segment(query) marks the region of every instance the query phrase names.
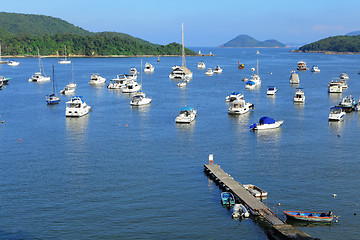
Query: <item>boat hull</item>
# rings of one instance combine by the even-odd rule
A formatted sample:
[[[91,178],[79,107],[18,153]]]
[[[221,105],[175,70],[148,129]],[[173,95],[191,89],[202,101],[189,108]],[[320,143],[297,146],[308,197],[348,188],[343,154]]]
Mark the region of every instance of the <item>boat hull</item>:
[[[293,211],[284,211],[284,215],[285,214],[287,218],[300,221],[313,222],[330,222],[333,220],[333,216],[330,214],[323,213],[319,212],[309,212],[297,211],[299,212]]]

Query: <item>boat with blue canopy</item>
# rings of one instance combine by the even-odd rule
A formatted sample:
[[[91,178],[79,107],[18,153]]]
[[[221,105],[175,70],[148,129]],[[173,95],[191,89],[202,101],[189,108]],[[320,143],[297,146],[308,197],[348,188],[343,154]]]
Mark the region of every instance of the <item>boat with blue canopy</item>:
[[[332,221],[334,216],[332,212],[331,211],[327,213],[321,212],[300,211],[299,211],[284,211],[283,213],[285,214],[288,219],[293,219],[302,221],[315,222],[330,222]]]
[[[222,192],[221,195],[221,203],[223,206],[227,206],[231,207],[231,206],[235,205],[235,199],[232,193],[228,192]]]
[[[233,92],[225,98],[226,103],[227,102],[231,102],[236,100],[243,99],[244,97],[244,95],[239,92],[235,92],[235,91]]]
[[[280,127],[283,123],[283,120],[277,121],[269,117],[263,116],[265,117],[260,118],[259,123],[255,123],[250,126],[250,129],[253,130],[260,130],[271,129]]]
[[[175,122],[178,123],[190,123],[194,121],[197,115],[197,111],[192,107],[184,107],[180,109],[180,114],[176,117]]]

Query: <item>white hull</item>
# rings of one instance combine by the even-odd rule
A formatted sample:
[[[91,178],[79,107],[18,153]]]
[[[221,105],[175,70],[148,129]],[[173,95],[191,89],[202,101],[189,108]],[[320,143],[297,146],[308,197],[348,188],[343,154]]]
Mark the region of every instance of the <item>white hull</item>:
[[[171,73],[169,76],[170,79],[179,80],[184,80],[190,78],[194,77],[193,76],[192,72],[191,74],[177,74]]]
[[[305,97],[301,98],[295,98],[293,99],[294,103],[305,103]]]
[[[8,66],[18,66],[19,64],[19,62],[14,61],[10,61],[8,64]]]
[[[86,106],[86,107],[81,109],[77,108],[68,108],[67,106],[66,111],[66,117],[80,117],[85,115],[88,114],[89,110],[90,110],[90,106]]]
[[[145,97],[143,98],[139,101],[131,101],[130,104],[132,106],[140,106],[150,104],[152,100],[153,99]]]
[[[72,62],[69,60],[61,60],[57,62],[60,64],[69,64]]]
[[[196,110],[191,111],[193,112],[182,113],[178,116],[175,118],[175,122],[178,123],[190,123],[194,121],[196,117]]]
[[[330,113],[328,118],[330,122],[331,121],[342,121],[344,119],[345,113],[346,112],[341,112],[343,113],[336,114]]]
[[[283,124],[283,123],[282,119],[281,121],[276,121],[275,123],[271,124],[256,124],[258,125],[254,128],[252,129],[255,130],[264,130],[278,128]]]
[[[31,78],[29,78],[29,82],[45,82],[50,81],[50,77],[40,76],[34,76]]]
[[[131,84],[131,85],[128,84],[122,91],[122,93],[133,93],[138,91],[141,90],[141,85],[140,85],[135,82],[135,84]]]
[[[250,108],[254,106],[250,103],[246,103],[244,104],[240,104],[240,106],[239,106],[236,104],[231,104],[231,105],[228,110],[228,114],[239,115],[244,114],[250,111]],[[234,103],[237,101],[232,102]],[[243,99],[242,101],[244,101]]]

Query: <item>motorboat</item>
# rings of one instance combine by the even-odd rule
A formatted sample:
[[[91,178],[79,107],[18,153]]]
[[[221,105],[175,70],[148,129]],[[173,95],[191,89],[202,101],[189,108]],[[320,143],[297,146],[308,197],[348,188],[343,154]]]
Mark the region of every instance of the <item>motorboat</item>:
[[[175,122],[178,123],[190,123],[194,121],[197,115],[197,111],[194,108],[190,107],[184,107],[180,109],[180,114],[176,117]]]
[[[245,102],[245,100],[243,99],[239,99],[232,101],[228,110],[228,114],[239,115],[244,114],[250,111],[250,109],[254,109],[254,105],[251,103]]]
[[[91,85],[95,85],[102,84],[106,83],[106,78],[99,76],[101,75],[97,73],[93,73],[91,76],[89,83]]]
[[[206,72],[205,71],[205,75],[210,76],[212,76],[214,74],[214,70],[213,72],[212,68],[208,68]]]
[[[320,72],[320,68],[319,70],[318,66],[314,66],[316,65],[312,66],[311,71],[312,72]]]
[[[153,65],[149,63],[145,63],[144,73],[145,72],[146,73],[150,73],[154,72],[154,66]]]
[[[0,75],[0,81],[5,85],[9,84],[8,83],[11,79],[12,78],[8,78]]]
[[[243,204],[237,204],[239,203],[235,204],[234,204],[232,208],[232,217],[234,218],[238,218],[242,217],[246,218],[250,217],[250,213],[249,212]]]
[[[292,72],[291,70],[290,83],[291,84],[299,84],[300,82],[299,76],[298,76],[297,72],[293,70]]]
[[[47,77],[45,73],[43,65],[41,59],[39,51],[39,48],[37,48],[38,54],[39,68],[39,72],[37,72],[31,77],[29,79],[30,82],[43,82],[50,81],[50,77]]]
[[[243,64],[239,62],[238,63],[238,69],[244,69],[244,64]]]
[[[267,95],[275,95],[277,91],[277,88],[274,86],[268,86],[267,91]]]
[[[66,44],[64,47],[65,51],[64,52],[64,59],[59,60],[58,63],[61,64],[70,64],[71,62],[72,61],[67,59],[66,48]]]
[[[129,75],[132,76],[138,75],[137,74],[138,72],[136,68],[135,67],[131,67],[129,71]]]
[[[122,93],[134,93],[140,90],[141,90],[141,85],[136,82],[136,81],[131,80],[127,82],[125,88],[122,89]]]
[[[354,98],[350,95],[348,96],[343,98],[342,101],[336,106],[342,108],[344,111],[349,112],[350,112],[356,109],[357,104]]]
[[[9,61],[7,65],[10,66],[18,66],[20,63],[21,62],[13,61]]]
[[[128,75],[120,74],[121,75],[117,75],[117,77],[113,79],[110,80],[110,82],[107,87],[109,89],[121,89],[126,87],[126,85],[128,82],[133,80],[133,78]]]
[[[236,100],[243,99],[244,97],[244,95],[239,92],[232,92],[230,95],[226,96],[225,101],[228,102],[232,102]]]
[[[308,68],[306,66],[306,62],[302,61],[299,61],[297,65],[297,70],[308,70]]]
[[[234,205],[235,205],[235,199],[232,193],[228,192],[222,192],[221,195],[221,203],[223,206],[227,206],[230,207]]]
[[[186,81],[182,81],[178,83],[177,86],[180,87],[184,87],[188,84],[187,83]]]
[[[205,69],[206,66],[204,62],[200,61],[200,63],[199,61],[197,67],[200,69]]]
[[[296,103],[304,103],[305,101],[305,96],[302,88],[297,88],[297,92],[296,90],[295,95],[293,101]]]
[[[71,84],[67,84],[64,89],[63,88],[60,92],[60,94],[69,95],[74,94],[76,90],[76,85],[77,87],[76,83],[69,83]]]
[[[340,82],[343,89],[344,89],[348,88],[347,80],[345,79],[340,79]]]
[[[339,121],[343,120],[346,113],[341,107],[332,107],[331,109],[330,107],[330,111],[329,118],[328,116],[329,121]]]
[[[300,221],[317,222],[330,222],[332,221],[334,216],[332,212],[331,211],[327,213],[323,212],[319,212],[301,211],[284,211],[282,212],[286,215],[287,219],[300,220]]]
[[[133,106],[137,106],[146,105],[151,103],[152,99],[148,97],[146,97],[146,94],[141,90],[139,91],[133,96],[131,102],[130,100],[130,105]]]
[[[251,193],[254,197],[259,198],[267,198],[268,194],[267,192],[252,184],[244,184],[243,187]]]
[[[328,92],[331,93],[342,93],[343,90],[342,83],[338,81],[331,81],[328,85]]]
[[[250,90],[255,89],[256,85],[255,82],[252,81],[250,80],[246,82],[245,89],[246,89]]]
[[[54,64],[52,69],[53,71],[53,83],[52,85],[53,89],[53,93],[49,95],[46,95],[46,101],[48,105],[55,104],[56,104],[60,103],[60,99],[59,97],[55,95],[55,86],[54,69]]]
[[[342,73],[339,75],[339,79],[341,80],[344,79],[345,80],[349,79],[349,77],[346,73]]]
[[[259,123],[255,123],[250,126],[250,129],[253,130],[264,130],[278,128],[283,124],[283,120],[277,121],[269,117],[263,116],[265,117],[260,118]]]
[[[223,72],[223,70],[218,64],[214,69],[214,73],[219,74]]]
[[[73,96],[70,101],[66,102],[66,117],[80,117],[86,115],[91,109],[92,108],[88,105],[86,103],[81,96]]]

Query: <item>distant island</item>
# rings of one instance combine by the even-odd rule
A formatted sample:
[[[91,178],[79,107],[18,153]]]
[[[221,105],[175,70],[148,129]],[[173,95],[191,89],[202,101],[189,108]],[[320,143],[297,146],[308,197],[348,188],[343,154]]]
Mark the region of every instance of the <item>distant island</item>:
[[[108,56],[166,56],[181,55],[181,45],[175,42],[165,45],[154,44],[144,40],[127,34],[114,32],[104,32],[96,33],[88,31],[67,22],[61,19],[42,15],[12,13],[0,12],[0,42],[2,49],[2,55],[13,56],[37,56],[37,46],[42,56],[60,56],[64,55],[64,46],[66,45],[68,56],[75,56],[89,57]],[[199,55],[195,52],[186,48],[185,55]]]
[[[239,47],[258,48],[275,48],[286,47],[286,45],[278,41],[273,39],[264,41],[259,41],[247,35],[240,35],[235,38],[222,45],[218,47],[225,48],[235,48]]]
[[[360,53],[360,35],[343,35],[339,36],[330,37],[308,44],[307,44],[301,47],[297,50],[293,50],[292,52],[310,52],[330,54],[356,54]]]

